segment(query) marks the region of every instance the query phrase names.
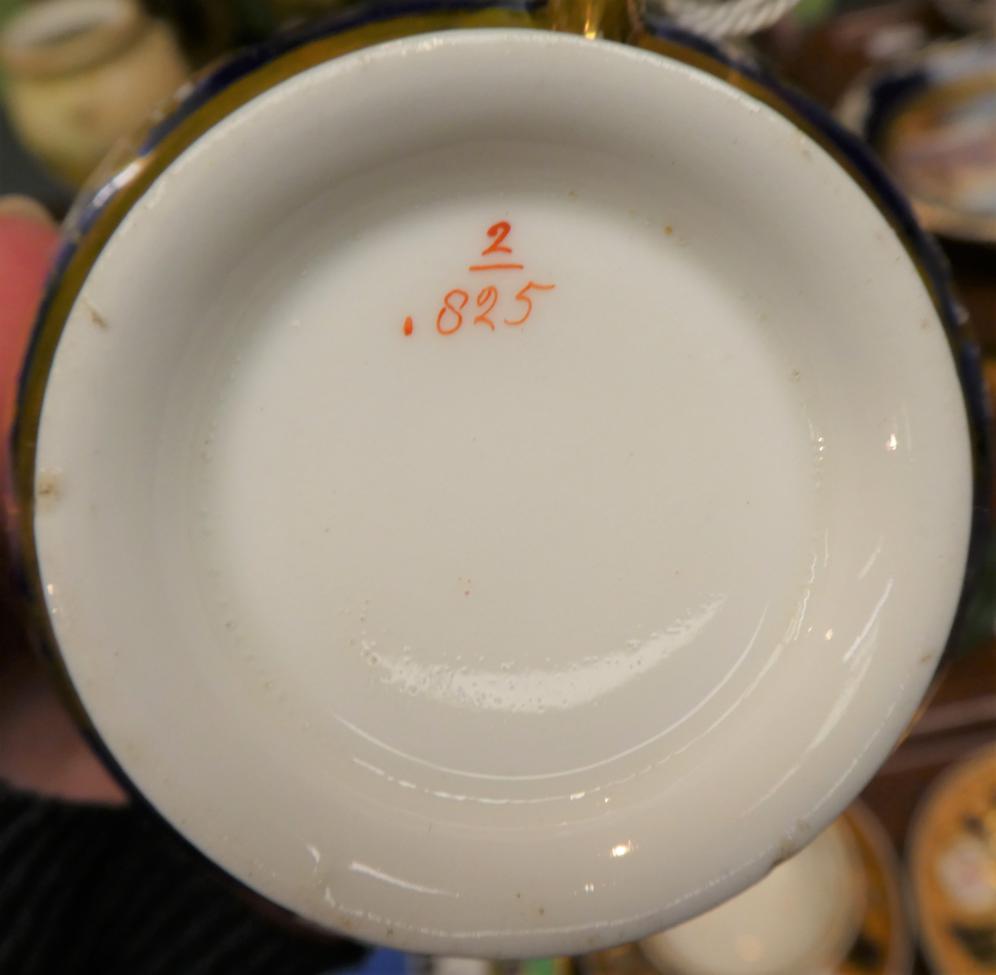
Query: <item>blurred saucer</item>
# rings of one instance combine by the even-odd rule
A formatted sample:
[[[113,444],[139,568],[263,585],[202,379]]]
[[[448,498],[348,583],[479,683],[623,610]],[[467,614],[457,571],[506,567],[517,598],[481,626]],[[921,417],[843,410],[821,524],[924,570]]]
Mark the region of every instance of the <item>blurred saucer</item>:
[[[844,957],[857,932],[864,905],[863,879],[853,840],[844,826],[833,825],[795,856],[781,864],[757,884],[710,912],[641,942],[642,950],[657,970],[664,973],[679,972],[686,975],[791,975],[803,971],[832,971]]]
[[[861,134],[878,153],[908,195],[925,227],[939,234],[961,240],[996,244],[996,41],[990,39],[969,39],[957,42],[932,45],[914,55],[863,77],[845,96],[838,111],[844,122]]]
[[[801,853],[779,866],[755,887],[694,920],[640,942],[588,957],[583,964],[588,975],[774,975],[806,973],[813,975],[899,975],[911,969],[911,938],[902,907],[896,862],[889,841],[870,812],[857,803]]]
[[[923,947],[934,972],[979,975],[996,972],[996,746],[991,746],[975,754],[942,776],[923,800],[911,831],[909,868]]]

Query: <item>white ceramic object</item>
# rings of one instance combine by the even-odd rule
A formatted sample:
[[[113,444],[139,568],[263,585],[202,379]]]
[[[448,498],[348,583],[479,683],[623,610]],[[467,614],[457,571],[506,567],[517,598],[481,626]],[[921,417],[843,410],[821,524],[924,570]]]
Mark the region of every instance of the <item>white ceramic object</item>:
[[[75,186],[84,181],[111,149],[139,125],[154,106],[171,96],[189,76],[189,69],[168,25],[147,17],[137,0],[44,0],[26,5],[0,32],[0,67],[5,73],[4,106],[24,145],[49,164],[56,174]]]
[[[833,825],[800,853],[780,865],[756,885],[709,912],[682,925],[645,940],[641,946],[648,959],[661,972],[671,975],[832,975],[838,971],[858,931],[864,908],[863,878],[860,861],[846,826]]]
[[[316,923],[413,950],[488,957],[577,952],[637,938],[690,917],[754,882],[833,819],[881,762],[913,713],[944,644],[963,578],[971,503],[970,455],[962,394],[939,318],[915,266],[880,211],[823,148],[769,107],[686,64],[606,42],[528,31],[463,32],[409,38],[326,62],[272,88],[218,123],[160,175],[103,247],[72,309],[54,359],[42,410],[37,458],[35,536],[48,609],[69,677],[103,740],[142,793],[194,844],[246,884]],[[443,302],[460,288],[469,296],[458,331]]]

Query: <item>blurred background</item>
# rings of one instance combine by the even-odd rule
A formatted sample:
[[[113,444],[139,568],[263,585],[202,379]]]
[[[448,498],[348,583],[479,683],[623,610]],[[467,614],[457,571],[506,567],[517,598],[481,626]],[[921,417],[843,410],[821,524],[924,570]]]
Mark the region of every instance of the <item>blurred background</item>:
[[[855,806],[812,845],[752,890],[707,916],[647,941],[582,958],[496,964],[412,957],[335,940],[304,929],[234,889],[179,844],[152,815],[128,801],[92,754],[34,658],[4,599],[0,604],[0,975],[28,972],[314,972],[344,970],[451,975],[685,975],[851,973],[996,973],[996,556],[991,550],[981,585],[917,722]],[[808,94],[872,146],[947,254],[958,298],[981,346],[990,392],[996,380],[996,0],[805,0],[758,34],[726,41],[728,49]],[[78,189],[112,149],[190,78],[235,50],[341,6],[319,0],[0,0],[0,261],[7,261],[8,286],[0,301],[0,382],[12,382],[30,314],[16,321],[10,271],[33,248],[42,271],[56,244],[55,222],[64,218]],[[32,303],[41,283],[25,275],[20,298]],[[21,224],[19,242],[10,244],[10,224]],[[666,19],[668,9],[652,6],[647,16]]]

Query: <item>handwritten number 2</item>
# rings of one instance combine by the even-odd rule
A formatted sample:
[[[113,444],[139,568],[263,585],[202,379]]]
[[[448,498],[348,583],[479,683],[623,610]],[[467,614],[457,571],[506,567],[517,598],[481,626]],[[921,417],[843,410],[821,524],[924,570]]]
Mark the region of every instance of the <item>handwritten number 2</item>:
[[[492,330],[496,329],[494,323],[489,316],[498,301],[498,290],[493,286],[487,286],[478,293],[476,300],[477,307],[482,309],[480,313],[474,318],[474,324],[484,324]]]
[[[505,221],[500,221],[489,227],[486,233],[488,237],[493,238],[493,242],[484,250],[481,252],[481,256],[485,256],[495,253],[503,253],[512,254],[512,248],[504,246],[503,242],[510,232],[511,228],[510,224]]]
[[[532,299],[528,296],[528,292],[532,289],[545,291],[554,289],[556,285],[539,284],[530,280],[524,287],[520,289],[516,295],[516,300],[524,303],[526,309],[519,319],[504,319],[505,325],[516,326],[524,324],[531,314],[533,310],[533,306]]]

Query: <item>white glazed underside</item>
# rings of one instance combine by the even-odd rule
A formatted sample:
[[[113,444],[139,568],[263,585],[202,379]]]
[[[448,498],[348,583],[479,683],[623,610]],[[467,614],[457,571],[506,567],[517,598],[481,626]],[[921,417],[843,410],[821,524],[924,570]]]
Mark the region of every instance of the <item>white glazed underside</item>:
[[[822,149],[771,110],[690,67],[618,46],[526,31],[453,33],[401,41],[324,64],[274,88],[215,127],[161,177],[116,231],[89,277],[57,352],[42,416],[38,469],[49,488],[35,518],[41,563],[59,643],[84,704],[126,773],[181,832],[240,879],[304,916],[370,940],[453,954],[522,955],[577,950],[634,938],[690,916],[750,883],[836,815],[870,775],[909,720],[943,645],[961,583],[970,508],[969,452],[960,390],[938,318],[914,267],[880,213]],[[434,327],[444,294],[497,287],[496,330],[478,323],[443,337]],[[469,272],[501,219],[520,271]],[[548,284],[522,327],[514,293],[529,279]]]

